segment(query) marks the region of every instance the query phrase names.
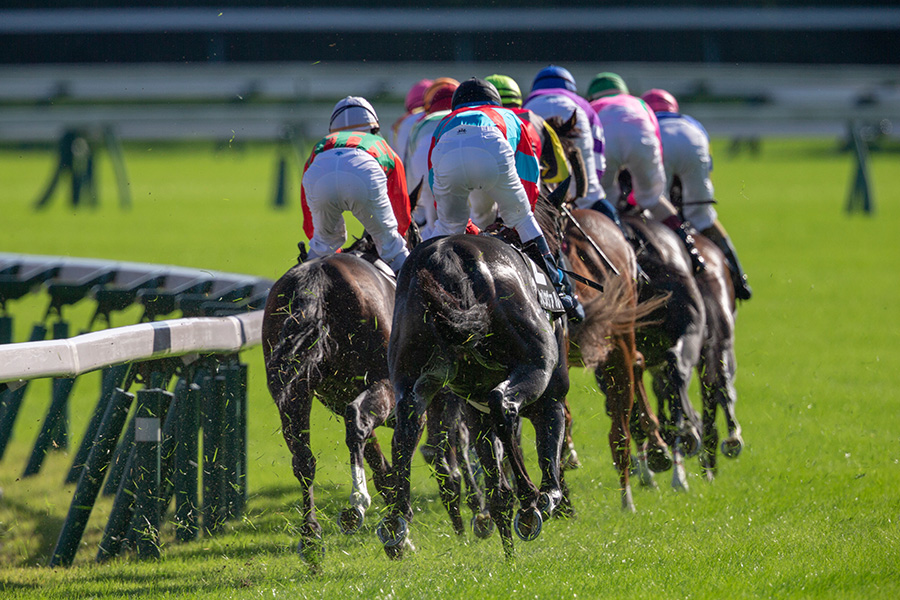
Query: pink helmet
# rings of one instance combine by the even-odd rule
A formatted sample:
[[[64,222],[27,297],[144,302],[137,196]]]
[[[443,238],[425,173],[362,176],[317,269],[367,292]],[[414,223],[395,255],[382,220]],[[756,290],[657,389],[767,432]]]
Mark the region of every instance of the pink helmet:
[[[661,89],[651,89],[644,93],[641,97],[648,106],[655,112],[670,112],[675,113],[679,112],[679,106],[677,101],[672,94],[665,90]]]
[[[424,107],[424,95],[426,90],[431,84],[433,80],[427,79],[422,79],[411,87],[405,99],[405,107],[407,112],[410,112],[417,108]]]

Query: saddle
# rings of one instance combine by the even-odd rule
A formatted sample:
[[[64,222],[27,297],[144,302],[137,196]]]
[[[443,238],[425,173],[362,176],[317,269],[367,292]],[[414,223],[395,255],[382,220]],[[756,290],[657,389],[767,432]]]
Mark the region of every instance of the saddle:
[[[551,315],[551,319],[555,319],[565,314],[565,310],[554,286],[537,260],[543,262],[543,258],[539,256],[533,258],[521,246],[518,234],[512,229],[507,227],[498,221],[493,224],[479,234],[500,239],[516,250],[523,258],[524,262],[528,266],[537,291],[537,299],[542,308]]]

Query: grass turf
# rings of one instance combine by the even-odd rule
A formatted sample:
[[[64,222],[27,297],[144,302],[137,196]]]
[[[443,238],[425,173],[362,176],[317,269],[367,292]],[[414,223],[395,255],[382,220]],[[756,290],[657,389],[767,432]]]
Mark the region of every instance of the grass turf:
[[[584,467],[568,475],[578,518],[549,523],[535,543],[516,541],[517,559],[504,561],[497,536],[485,542],[453,536],[426,465],[417,457],[413,468],[414,540],[420,551],[399,563],[387,561],[373,533],[384,503],[376,496],[361,535],[341,536],[334,519],[349,495],[349,472],[341,422],[317,406],[313,415],[313,447],[319,462],[315,488],[328,556],[320,574],[310,574],[295,554],[298,493],[275,409],[265,389],[260,350],[243,354],[250,367],[250,498],[245,517],[217,536],[179,545],[169,525],[164,528],[162,559],[145,563],[127,555],[101,566],[93,563],[111,500],[99,499],[72,569],[48,569],[45,565],[71,501],[73,487],[61,484],[72,453],[52,452],[38,478],[19,478],[50,398],[48,381],[31,384],[10,447],[0,466],[0,586],[5,598],[136,597],[219,598],[269,597],[486,598],[635,597],[895,598],[900,594],[900,422],[896,374],[900,360],[897,258],[900,254],[900,192],[895,184],[897,152],[874,153],[870,164],[876,204],[874,216],[847,215],[843,207],[853,172],[852,159],[828,140],[763,140],[761,154],[728,155],[725,140],[714,141],[716,195],[720,217],[734,239],[756,295],[739,309],[737,338],[739,415],[747,447],[736,461],[721,459],[719,479],[710,485],[701,480],[696,459],[689,461],[691,493],[675,494],[661,474],[659,491],[635,489],[636,515],[621,514],[606,436],[610,425],[591,375],[575,368],[570,396],[576,421],[575,438]],[[61,194],[41,213],[29,207],[54,167],[50,152],[0,149],[1,251],[74,256],[181,265],[277,278],[293,261],[301,231],[296,191],[286,211],[271,208],[277,151],[271,146],[144,145],[125,148],[134,208],[120,211],[109,164],[100,157],[101,206],[73,210]],[[77,444],[96,397],[97,375],[79,378],[72,404],[72,431]],[[36,295],[10,304],[19,341],[43,314],[46,299]],[[75,329],[86,322],[92,308],[87,301],[65,312]],[[137,315],[117,315],[113,325],[132,324]],[[383,448],[389,447],[389,430],[379,431]]]

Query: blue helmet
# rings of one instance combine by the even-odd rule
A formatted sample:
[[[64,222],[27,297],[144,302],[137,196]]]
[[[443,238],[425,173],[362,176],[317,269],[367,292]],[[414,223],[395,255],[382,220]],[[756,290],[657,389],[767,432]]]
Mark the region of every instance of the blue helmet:
[[[560,88],[563,88],[573,92],[577,91],[575,79],[567,69],[554,65],[550,65],[539,71],[534,80],[532,86],[532,90]]]

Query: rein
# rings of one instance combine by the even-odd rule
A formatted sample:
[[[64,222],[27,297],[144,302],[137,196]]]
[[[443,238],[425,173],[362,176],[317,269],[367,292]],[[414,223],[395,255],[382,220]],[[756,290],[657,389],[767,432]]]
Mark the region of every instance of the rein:
[[[607,268],[617,276],[622,275],[613,264],[608,257],[593,239],[585,230],[565,204],[561,204],[561,209],[563,213],[575,226],[584,236],[601,258]]]

